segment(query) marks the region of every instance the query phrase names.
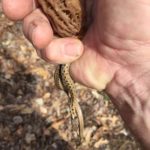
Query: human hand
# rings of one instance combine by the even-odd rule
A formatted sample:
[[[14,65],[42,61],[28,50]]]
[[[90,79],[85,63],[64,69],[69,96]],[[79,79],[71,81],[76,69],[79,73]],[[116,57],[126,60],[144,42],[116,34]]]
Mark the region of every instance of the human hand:
[[[150,32],[149,28],[150,24],[149,20],[150,18],[150,11],[149,6],[150,4],[148,0],[125,1],[121,0],[120,1],[114,0],[94,0],[93,22],[84,38],[82,44],[79,40],[71,38],[54,39],[53,31],[47,19],[36,6],[36,1],[30,0],[14,0],[13,3],[9,0],[3,0],[3,8],[6,15],[13,20],[23,19],[23,24],[24,32],[27,37],[33,44],[36,48],[39,55],[46,60],[52,63],[67,63],[73,62],[71,66],[71,73],[73,78],[77,81],[87,86],[100,90],[105,89],[113,98],[112,100],[130,129],[146,148],[150,148],[150,122],[149,117],[150,113],[149,104],[149,92],[150,82],[149,78],[150,68]]]

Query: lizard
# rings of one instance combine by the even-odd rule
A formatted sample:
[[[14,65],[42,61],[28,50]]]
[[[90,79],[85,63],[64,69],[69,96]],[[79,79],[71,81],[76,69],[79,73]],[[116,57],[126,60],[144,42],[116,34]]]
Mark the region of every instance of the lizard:
[[[80,141],[83,141],[84,137],[83,135],[84,131],[84,123],[82,111],[78,102],[77,99],[75,88],[75,86],[74,82],[71,77],[69,73],[69,70],[70,64],[62,64],[57,66],[55,71],[54,78],[56,86],[60,89],[63,89],[67,94],[69,99],[70,111],[72,120],[73,118],[74,120],[76,116],[78,118],[79,130],[77,131],[79,135],[80,139]]]

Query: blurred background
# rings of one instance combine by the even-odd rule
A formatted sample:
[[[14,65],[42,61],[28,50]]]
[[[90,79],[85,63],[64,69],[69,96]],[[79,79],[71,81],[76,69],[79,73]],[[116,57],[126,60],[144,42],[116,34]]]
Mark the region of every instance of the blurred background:
[[[80,85],[77,85],[77,95],[83,112],[85,123],[85,140],[82,145],[78,145],[77,140],[74,136],[71,129],[71,124],[67,98],[66,94],[55,87],[53,79],[53,75],[55,68],[55,66],[44,61],[37,56],[35,51],[31,44],[25,38],[22,32],[22,26],[20,22],[13,22],[7,19],[3,14],[0,0],[0,150],[140,150],[140,148],[134,139],[124,127],[123,123],[111,102],[105,93],[95,91],[84,87]]]

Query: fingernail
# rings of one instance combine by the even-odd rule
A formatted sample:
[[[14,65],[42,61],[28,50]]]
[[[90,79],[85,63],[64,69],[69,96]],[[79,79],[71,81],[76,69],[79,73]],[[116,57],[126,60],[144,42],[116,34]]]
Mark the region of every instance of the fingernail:
[[[65,44],[64,48],[63,52],[64,50],[64,54],[69,56],[76,57],[80,56],[82,48],[82,46],[80,42],[71,42],[73,43],[69,43]]]

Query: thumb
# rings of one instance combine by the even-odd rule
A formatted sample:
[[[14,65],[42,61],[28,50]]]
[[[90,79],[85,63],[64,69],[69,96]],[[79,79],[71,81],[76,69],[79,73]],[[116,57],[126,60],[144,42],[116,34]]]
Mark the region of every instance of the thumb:
[[[81,57],[77,60],[71,64],[70,72],[73,79],[78,82],[88,87],[96,89],[101,91],[101,90],[105,89],[107,84],[111,79],[111,73],[108,71],[111,69],[108,69],[109,67],[108,61],[104,58],[100,52],[102,50],[100,44],[102,43],[100,42],[96,43],[97,39],[95,38],[98,38],[96,34],[93,30],[93,28],[90,28],[92,29],[88,31],[83,40],[84,46],[84,51]]]

